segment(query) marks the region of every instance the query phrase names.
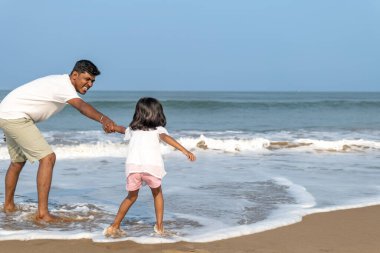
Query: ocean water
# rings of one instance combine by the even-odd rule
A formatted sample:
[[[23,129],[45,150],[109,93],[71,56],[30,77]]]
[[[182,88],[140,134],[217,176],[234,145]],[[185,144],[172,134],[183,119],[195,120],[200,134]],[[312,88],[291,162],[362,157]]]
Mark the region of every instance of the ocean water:
[[[118,240],[131,240],[141,243],[155,243],[180,241],[205,242],[250,234],[298,222],[307,214],[376,204],[380,204],[380,115],[380,93],[226,92],[122,92],[91,91],[83,98],[119,124],[128,125],[132,117],[135,104],[141,96],[152,96],[158,98],[163,104],[168,123],[167,128],[169,133],[197,155],[197,162],[190,162],[180,152],[162,144],[167,173],[163,181],[163,190],[165,201],[164,225],[168,233],[163,237],[153,234],[153,226],[155,222],[152,196],[148,188],[143,188],[136,203],[130,210],[122,224],[128,236],[117,239],[104,238],[102,232],[112,221],[122,200],[126,197],[124,167],[127,144],[121,134],[104,134],[98,123],[90,120],[68,106],[61,113],[38,125],[58,156],[50,196],[50,209],[54,214],[66,217],[73,221],[47,225],[34,222],[33,217],[37,204],[37,197],[35,179],[38,165],[28,163],[21,174],[16,194],[19,210],[11,215],[0,212],[0,240],[53,238],[60,239],[89,238],[98,242],[106,242]],[[4,179],[9,160],[5,143],[0,140],[0,183]],[[0,188],[0,199],[4,200],[3,182]],[[0,100],[6,95],[7,91],[1,91]]]

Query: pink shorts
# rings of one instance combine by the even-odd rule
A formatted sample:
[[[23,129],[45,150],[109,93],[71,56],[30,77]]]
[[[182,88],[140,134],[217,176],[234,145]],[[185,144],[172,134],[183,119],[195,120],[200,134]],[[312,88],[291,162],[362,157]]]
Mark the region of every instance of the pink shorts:
[[[126,186],[127,191],[135,191],[139,189],[140,189],[143,184],[143,183],[148,185],[151,188],[159,188],[157,187],[161,186],[161,179],[158,178],[149,174],[150,173],[132,173],[128,175],[127,180],[127,188]]]

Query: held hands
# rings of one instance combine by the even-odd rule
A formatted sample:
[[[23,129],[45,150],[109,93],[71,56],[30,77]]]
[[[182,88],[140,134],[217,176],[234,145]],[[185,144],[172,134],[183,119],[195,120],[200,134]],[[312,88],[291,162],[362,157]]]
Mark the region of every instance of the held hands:
[[[115,128],[116,124],[110,119],[108,117],[104,116],[101,121],[102,126],[104,131],[107,133],[111,133],[115,132]]]
[[[125,134],[126,128],[126,127],[118,125],[109,118],[103,115],[103,116],[100,121],[101,125],[102,123],[103,130],[107,133],[114,133],[116,132],[121,134]]]

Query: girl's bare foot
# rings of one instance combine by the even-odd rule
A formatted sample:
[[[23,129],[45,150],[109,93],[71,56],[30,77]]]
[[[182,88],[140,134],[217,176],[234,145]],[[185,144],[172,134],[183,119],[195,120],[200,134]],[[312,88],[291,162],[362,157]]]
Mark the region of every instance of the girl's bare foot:
[[[160,231],[158,228],[157,224],[155,224],[154,229],[155,232],[159,235],[164,235],[164,230],[163,227]]]
[[[103,235],[105,235],[107,237],[117,238],[121,237],[126,236],[126,232],[123,230],[119,228],[116,228],[112,226],[110,226],[103,231]]]

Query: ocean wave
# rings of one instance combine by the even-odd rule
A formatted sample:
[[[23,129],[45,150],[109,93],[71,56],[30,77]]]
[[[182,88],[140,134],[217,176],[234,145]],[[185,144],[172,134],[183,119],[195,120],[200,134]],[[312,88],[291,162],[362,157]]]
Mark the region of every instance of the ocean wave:
[[[360,139],[356,140],[348,140],[346,139],[329,141],[325,140],[309,139],[298,139],[287,141],[283,141],[269,140],[264,138],[242,139],[218,139],[208,138],[202,135],[197,139],[180,139],[185,143],[189,142],[192,143],[196,142],[196,147],[203,149],[219,150],[229,152],[252,151],[269,151],[284,150],[307,151],[336,152],[354,152],[370,150],[376,150],[380,149],[380,142]]]
[[[325,99],[327,100],[311,100],[303,101],[298,100],[262,101],[229,101],[207,100],[163,100],[161,101],[165,108],[184,109],[224,109],[239,108],[262,109],[274,108],[279,109],[320,108],[331,108],[335,109],[340,108],[344,109],[361,108],[380,108],[380,101],[376,100],[331,100]],[[91,104],[98,108],[134,108],[136,101],[100,101],[90,101]]]
[[[325,140],[313,139],[297,139],[282,141],[284,140],[272,140],[265,138],[225,138],[207,137],[203,134],[198,137],[183,137],[178,139],[181,144],[188,149],[203,152],[225,152],[229,153],[250,152],[260,153],[261,152],[275,152],[279,151],[300,152],[334,152],[338,153],[375,151],[380,150],[380,141],[360,139]],[[70,144],[57,144],[51,146],[59,159],[87,158],[90,157],[126,157],[128,143],[119,142],[109,141],[100,141],[88,143]],[[0,160],[8,159],[9,157],[7,149],[5,145],[0,145]],[[172,147],[161,143],[161,152],[165,155],[175,151]]]
[[[209,110],[222,109],[247,108],[252,109],[284,109],[327,108],[331,108],[335,109],[339,108],[347,110],[348,109],[358,108],[365,109],[375,109],[380,107],[380,101],[376,99],[368,100],[344,99],[318,99],[302,100],[298,99],[282,100],[231,100],[231,101],[212,99],[162,99],[161,101],[165,109],[169,109],[192,110],[196,109],[201,110],[205,109]],[[120,109],[133,109],[137,101],[125,100],[92,100],[88,102],[97,108],[111,109],[115,108]]]

